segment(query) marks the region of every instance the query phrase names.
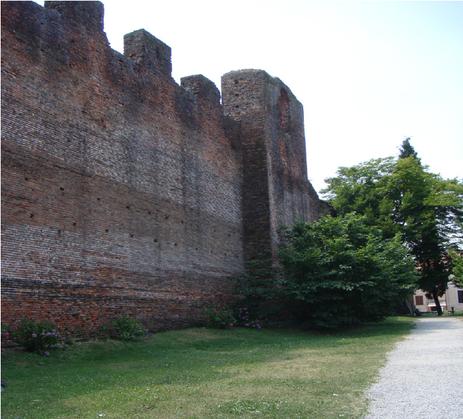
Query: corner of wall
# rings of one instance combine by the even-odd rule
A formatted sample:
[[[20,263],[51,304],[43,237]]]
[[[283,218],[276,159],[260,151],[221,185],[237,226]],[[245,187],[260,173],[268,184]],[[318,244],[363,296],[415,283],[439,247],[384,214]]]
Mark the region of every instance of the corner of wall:
[[[316,193],[307,178],[306,154],[304,128],[303,107],[291,91],[280,79],[272,77],[263,70],[240,70],[227,73],[222,78],[222,90],[225,115],[240,124],[240,131],[243,160],[243,206],[245,241],[245,256],[248,263],[260,259],[270,261],[273,265],[278,264],[279,229],[300,220],[311,221],[319,217],[321,207]]]

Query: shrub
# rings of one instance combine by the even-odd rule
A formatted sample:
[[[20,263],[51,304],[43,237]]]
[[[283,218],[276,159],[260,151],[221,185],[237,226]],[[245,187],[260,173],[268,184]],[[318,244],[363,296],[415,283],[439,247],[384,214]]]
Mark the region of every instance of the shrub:
[[[235,310],[236,324],[241,327],[245,327],[249,328],[260,329],[262,328],[261,322],[257,319],[253,319],[247,307],[244,307],[240,306],[242,307],[237,307]]]
[[[8,323],[1,323],[1,335],[2,341],[5,340],[9,340],[11,336],[11,329]]]
[[[255,325],[260,323],[271,324],[280,316],[282,309],[276,298],[276,292],[278,288],[277,279],[280,276],[278,270],[269,267],[270,262],[266,260],[263,261],[260,260],[247,263],[247,272],[237,278],[237,283],[236,294],[241,297],[234,310],[236,319],[240,326],[245,327],[255,327],[248,324],[251,322]]]
[[[224,329],[234,327],[236,324],[236,320],[232,309],[221,307],[214,307],[206,310],[206,314],[208,318],[208,326],[212,328]]]
[[[124,341],[133,341],[141,338],[146,335],[146,331],[142,324],[136,319],[128,316],[122,316],[112,321],[108,329],[110,334],[111,338]]]
[[[59,346],[61,338],[54,324],[47,321],[38,322],[28,319],[23,319],[17,328],[13,333],[13,340],[18,344],[28,351],[42,353],[46,353],[46,350]]]

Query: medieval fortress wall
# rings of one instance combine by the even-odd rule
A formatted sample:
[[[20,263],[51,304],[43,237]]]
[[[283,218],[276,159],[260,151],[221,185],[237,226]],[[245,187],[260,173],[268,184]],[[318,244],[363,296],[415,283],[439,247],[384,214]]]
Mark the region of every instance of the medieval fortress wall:
[[[240,70],[223,75],[222,96],[213,83],[201,75],[182,78],[180,87],[171,76],[171,48],[142,29],[124,36],[124,56],[110,48],[103,27],[103,5],[98,2],[45,2],[45,8],[31,2],[2,2],[2,320],[13,324],[23,317],[52,320],[65,330],[90,334],[109,319],[124,314],[137,317],[152,329],[179,327],[201,322],[205,307],[233,299],[234,279],[244,271],[247,263],[257,260],[276,261],[279,227],[300,219],[314,220],[327,210],[307,180],[302,106],[284,83],[259,70]]]

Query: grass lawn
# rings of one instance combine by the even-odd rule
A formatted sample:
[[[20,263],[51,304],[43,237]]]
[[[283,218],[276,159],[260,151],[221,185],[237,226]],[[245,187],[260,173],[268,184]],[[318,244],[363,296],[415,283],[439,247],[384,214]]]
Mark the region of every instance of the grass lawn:
[[[361,417],[367,407],[363,392],[373,380],[384,362],[386,354],[413,326],[413,318],[392,318],[383,322],[336,334],[320,334],[295,330],[251,330],[247,329],[219,330],[199,328],[159,333],[143,341],[132,343],[109,341],[77,344],[66,350],[54,352],[47,358],[38,355],[9,351],[3,354],[2,376],[7,382],[7,388],[2,394],[2,418],[186,418],[265,417],[298,418],[343,418]]]

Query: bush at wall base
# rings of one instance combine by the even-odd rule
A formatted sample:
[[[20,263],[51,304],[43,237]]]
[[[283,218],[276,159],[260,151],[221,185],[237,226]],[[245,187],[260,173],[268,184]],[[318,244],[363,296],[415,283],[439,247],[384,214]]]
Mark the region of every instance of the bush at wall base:
[[[146,335],[146,331],[142,324],[136,319],[128,316],[122,316],[113,320],[110,324],[108,328],[109,336],[114,339],[125,341],[133,341],[141,338]]]
[[[233,314],[233,310],[227,307],[212,307],[205,310],[205,313],[207,317],[207,326],[211,328],[222,329],[226,329],[234,327],[237,325],[237,320]]]
[[[22,319],[19,325],[13,333],[13,340],[27,351],[34,352],[43,353],[49,349],[56,347],[60,344],[61,337],[53,323],[46,321],[37,322],[29,319]]]

